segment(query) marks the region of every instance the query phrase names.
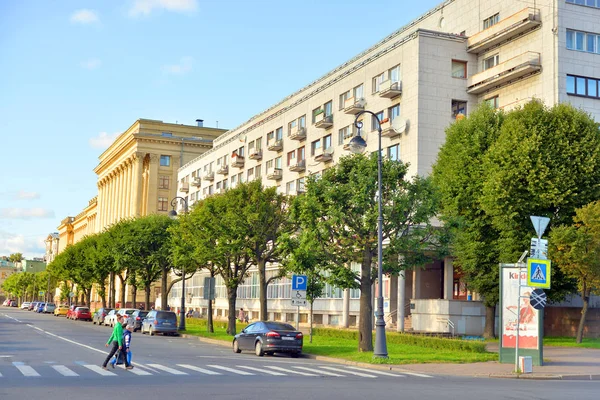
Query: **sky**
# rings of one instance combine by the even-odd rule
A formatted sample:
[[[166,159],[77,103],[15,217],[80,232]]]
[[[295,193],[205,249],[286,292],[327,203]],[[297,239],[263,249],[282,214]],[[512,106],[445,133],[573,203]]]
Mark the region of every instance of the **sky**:
[[[66,216],[77,216],[97,193],[95,169],[99,156],[118,135],[139,118],[157,119],[166,122],[194,125],[197,118],[204,119],[205,126],[232,129],[315,80],[442,2],[438,0],[405,1],[387,0],[228,1],[178,0],[0,0],[0,256],[21,251],[27,258],[44,256],[44,240]]]

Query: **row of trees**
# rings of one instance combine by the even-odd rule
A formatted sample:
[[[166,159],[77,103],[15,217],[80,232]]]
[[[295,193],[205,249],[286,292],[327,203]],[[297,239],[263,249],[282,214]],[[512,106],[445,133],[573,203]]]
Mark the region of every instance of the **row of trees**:
[[[25,272],[11,274],[2,284],[2,289],[7,293],[20,299],[20,303],[26,301],[30,301],[44,297],[39,295],[40,291],[46,293],[48,289],[56,287],[57,282],[47,271],[35,272],[37,273]]]

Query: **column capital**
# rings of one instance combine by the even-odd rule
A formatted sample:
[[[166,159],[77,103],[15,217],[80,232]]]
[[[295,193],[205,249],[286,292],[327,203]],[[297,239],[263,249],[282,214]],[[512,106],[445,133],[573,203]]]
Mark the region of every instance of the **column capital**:
[[[138,160],[143,160],[145,158],[146,154],[146,152],[143,152],[139,151],[132,154],[132,157]]]
[[[159,159],[160,156],[156,154],[150,154],[149,156],[151,164],[152,163],[156,163],[160,160]]]

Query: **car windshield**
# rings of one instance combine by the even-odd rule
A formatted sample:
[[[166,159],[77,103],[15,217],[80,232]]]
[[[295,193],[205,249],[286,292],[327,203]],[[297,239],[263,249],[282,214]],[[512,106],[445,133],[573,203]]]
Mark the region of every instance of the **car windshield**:
[[[89,308],[83,307],[79,307],[75,310],[78,311],[85,312],[89,311]]]
[[[296,331],[294,327],[288,324],[272,322],[264,322],[265,326],[270,330],[294,331]]]
[[[49,304],[45,304],[48,306],[56,306],[52,303],[47,303]]]
[[[143,317],[147,316],[148,312],[149,311],[140,311],[138,314],[139,317]]]
[[[173,321],[177,319],[176,318],[175,313],[171,312],[158,311],[156,318],[158,319],[173,320]]]
[[[131,309],[129,310],[124,310],[124,313],[128,315],[130,315],[135,311],[137,310]]]

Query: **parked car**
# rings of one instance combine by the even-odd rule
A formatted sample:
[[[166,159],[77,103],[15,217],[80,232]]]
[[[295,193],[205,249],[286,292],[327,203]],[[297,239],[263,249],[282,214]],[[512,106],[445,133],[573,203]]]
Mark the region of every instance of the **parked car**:
[[[28,310],[30,311],[34,311],[32,310],[36,309],[36,305],[40,302],[31,302],[29,307]]]
[[[83,320],[92,321],[92,315],[90,309],[87,307],[76,307],[74,311],[71,315],[71,319],[76,320]]]
[[[106,326],[110,326],[113,327],[116,321],[116,317],[118,310],[116,309],[112,309],[114,310],[109,311],[105,317],[104,320],[103,324]]]
[[[141,330],[141,327],[143,319],[147,316],[148,312],[149,311],[140,310],[136,310],[131,314],[127,320],[127,325],[131,325],[134,327],[133,331]]]
[[[109,325],[112,327],[114,327],[116,323],[116,318],[117,314],[122,315],[123,315],[125,319],[124,320],[123,325],[125,325],[127,320],[132,313],[133,315],[133,312],[137,311],[137,309],[129,308],[122,308],[117,310],[112,310],[116,312],[114,313],[109,313],[105,318],[104,326],[105,325]]]
[[[54,303],[46,303],[45,307],[44,305],[43,313],[53,313],[56,307]]]
[[[24,310],[28,310],[31,303],[29,302],[23,302],[20,308]]]
[[[141,329],[142,334],[149,333],[151,337],[156,333],[162,333],[165,335],[169,334],[176,335],[177,333],[177,321],[176,314],[171,311],[163,311],[153,310],[148,312],[145,318],[142,322]]]
[[[34,311],[37,313],[42,313],[44,309],[46,303],[41,302],[36,305],[36,309]]]
[[[75,305],[71,305],[68,310],[66,316],[67,319],[74,319],[73,316],[74,318],[76,308],[81,307],[86,307],[83,305],[77,305],[73,304]]]
[[[2,305],[5,306],[10,306],[10,302],[13,300],[9,299],[5,299],[5,300]]]
[[[56,307],[54,311],[54,316],[66,316],[69,310],[69,307],[66,305],[60,305]]]
[[[15,300],[11,300],[10,302],[10,306],[13,307],[17,307],[18,305],[17,301]]]
[[[92,318],[93,324],[96,324],[101,325],[104,323],[105,319],[109,312],[113,310],[112,308],[100,308],[94,313]]]
[[[303,345],[303,334],[290,325],[285,323],[266,321],[260,321],[249,325],[234,337],[232,344],[233,351],[238,354],[243,350],[253,350],[257,356],[262,356],[266,354],[272,355],[274,353],[290,353],[292,357],[297,357],[301,354]]]

